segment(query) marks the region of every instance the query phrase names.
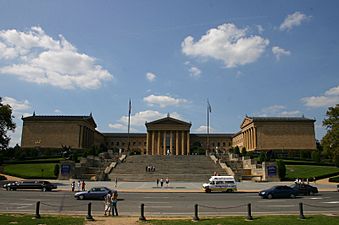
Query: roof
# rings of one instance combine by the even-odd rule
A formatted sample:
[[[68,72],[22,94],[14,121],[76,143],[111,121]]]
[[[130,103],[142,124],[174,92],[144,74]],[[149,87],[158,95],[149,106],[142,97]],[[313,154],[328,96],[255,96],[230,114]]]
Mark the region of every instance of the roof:
[[[91,123],[96,129],[97,125],[94,120],[91,113],[89,116],[82,115],[84,116],[74,116],[56,115],[35,115],[35,113],[34,112],[32,116],[25,117],[21,117],[24,122],[31,121],[85,121]]]
[[[240,126],[242,128],[253,122],[311,122],[313,123],[317,120],[313,119],[307,118],[303,116],[301,117],[254,117],[246,116]]]
[[[171,123],[174,124],[178,124],[185,125],[190,127],[191,125],[191,123],[188,123],[184,121],[173,118],[168,115],[168,116],[151,122],[146,122],[146,127],[148,127],[148,125],[161,124],[167,124]]]

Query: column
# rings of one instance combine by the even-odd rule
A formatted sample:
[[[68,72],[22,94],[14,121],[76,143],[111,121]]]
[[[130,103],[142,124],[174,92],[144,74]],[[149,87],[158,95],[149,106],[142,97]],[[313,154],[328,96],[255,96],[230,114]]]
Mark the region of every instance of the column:
[[[180,132],[176,131],[176,155],[180,154],[179,153],[179,133]]]
[[[160,142],[161,134],[159,130],[158,132],[157,145],[157,155],[160,155]]]
[[[149,133],[147,130],[146,141],[146,150],[145,154],[148,155],[149,143]]]
[[[152,151],[152,155],[155,155],[154,147],[155,143],[155,134],[153,130],[152,132],[152,138],[151,145]]]
[[[190,155],[190,135],[188,131],[187,132],[187,155]]]
[[[256,128],[255,127],[253,128],[254,134],[254,149],[258,148],[257,147],[257,139]]]
[[[173,133],[174,132],[170,131],[170,154],[173,154],[173,136],[172,138]]]
[[[166,142],[166,131],[164,131],[163,134],[163,155],[166,155],[166,149],[167,151],[166,147],[167,149]]]
[[[184,143],[185,131],[182,131],[181,136],[181,141],[182,139],[181,146],[182,144],[181,149],[181,155],[184,155],[184,151],[185,153],[184,148],[185,147]]]

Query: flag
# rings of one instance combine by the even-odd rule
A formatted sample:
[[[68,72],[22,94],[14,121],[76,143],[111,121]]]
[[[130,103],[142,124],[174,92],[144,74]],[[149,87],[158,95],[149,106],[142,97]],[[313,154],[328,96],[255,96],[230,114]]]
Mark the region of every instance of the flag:
[[[129,115],[131,115],[131,99],[129,99]]]
[[[207,109],[211,114],[211,106],[209,102],[209,100],[207,100]]]

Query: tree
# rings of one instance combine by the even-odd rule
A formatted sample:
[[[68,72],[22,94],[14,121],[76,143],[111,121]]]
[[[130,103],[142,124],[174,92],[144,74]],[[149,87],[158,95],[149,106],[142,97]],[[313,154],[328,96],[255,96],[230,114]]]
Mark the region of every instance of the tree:
[[[0,150],[3,150],[7,148],[10,140],[10,137],[7,136],[7,131],[9,131],[9,130],[14,132],[16,126],[14,122],[11,120],[15,117],[13,116],[12,115],[12,110],[11,106],[7,104],[5,106],[2,102],[2,98],[0,96]]]
[[[329,107],[329,108],[326,113],[326,117],[323,121],[323,126],[325,126],[327,130],[326,134],[323,138],[321,142],[321,144],[323,148],[326,153],[332,160],[334,162],[338,161],[339,155],[339,104],[335,104],[337,105],[334,107]]]
[[[284,162],[282,161],[284,160],[277,160],[276,163],[277,163],[278,171],[278,175],[281,180],[283,180],[286,176],[286,167]]]

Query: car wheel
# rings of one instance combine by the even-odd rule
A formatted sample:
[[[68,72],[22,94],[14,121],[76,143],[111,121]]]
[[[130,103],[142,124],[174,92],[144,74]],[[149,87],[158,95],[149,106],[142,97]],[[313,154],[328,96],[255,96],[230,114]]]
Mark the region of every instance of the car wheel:
[[[267,198],[270,199],[274,198],[273,197],[273,195],[272,194],[268,194]]]
[[[207,193],[211,193],[211,189],[206,189],[205,192]]]
[[[293,194],[290,194],[290,198],[295,198],[297,197]]]
[[[312,191],[310,191],[309,194],[310,195],[314,196],[316,194]]]
[[[43,187],[42,190],[44,192],[48,191],[47,190],[46,187]]]
[[[9,191],[12,189],[9,187],[7,187],[6,190]]]
[[[84,198],[83,194],[82,196],[81,194],[78,198],[78,199],[83,200]]]

